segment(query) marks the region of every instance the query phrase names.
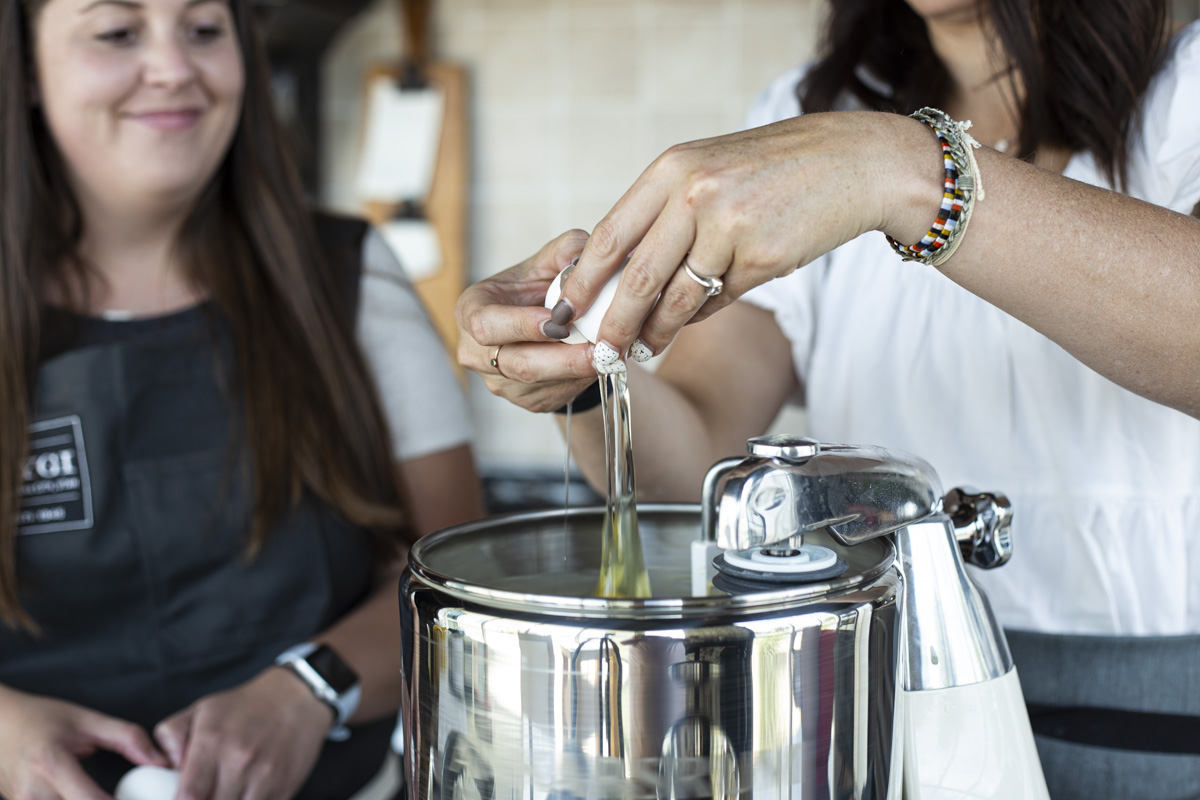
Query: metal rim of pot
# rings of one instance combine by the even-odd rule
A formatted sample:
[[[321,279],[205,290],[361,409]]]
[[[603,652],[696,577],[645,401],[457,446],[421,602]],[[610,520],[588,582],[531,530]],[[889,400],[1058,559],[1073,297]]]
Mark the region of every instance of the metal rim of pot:
[[[490,537],[507,524],[567,521],[593,515],[602,519],[603,507],[590,506],[576,508],[512,513],[454,526],[420,539],[411,549],[409,567],[416,581],[459,600],[502,610],[568,618],[623,619],[639,620],[704,617],[723,613],[756,614],[793,609],[797,603],[818,600],[825,595],[844,592],[859,585],[868,585],[896,564],[896,549],[887,536],[872,541],[881,550],[879,557],[865,567],[829,580],[770,588],[746,594],[717,594],[701,597],[608,598],[552,595],[501,589],[463,580],[430,566],[429,561],[436,558],[437,550],[465,537],[486,532]],[[638,505],[639,516],[692,515],[700,519],[700,504],[643,503]],[[852,550],[864,553],[864,545],[858,545]]]

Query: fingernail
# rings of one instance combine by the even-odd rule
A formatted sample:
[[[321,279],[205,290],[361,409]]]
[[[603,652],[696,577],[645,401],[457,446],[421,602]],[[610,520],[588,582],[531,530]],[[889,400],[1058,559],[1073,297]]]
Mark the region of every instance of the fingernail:
[[[158,737],[160,746],[170,765],[174,767],[178,767],[182,760],[182,749],[179,742],[172,736],[165,736],[161,734]]]
[[[553,322],[553,320],[546,320],[541,327],[541,331],[547,338],[559,340],[566,339],[570,334],[569,329],[563,325]]]
[[[654,357],[654,353],[642,340],[637,339],[630,348],[629,354],[637,363],[645,363]]]
[[[570,322],[574,315],[574,310],[570,302],[565,299],[560,299],[555,305],[552,310],[551,321],[558,325],[563,326]]]
[[[626,371],[626,367],[620,356],[619,352],[605,342],[597,342],[594,349],[593,358],[593,368],[600,374],[609,374]]]

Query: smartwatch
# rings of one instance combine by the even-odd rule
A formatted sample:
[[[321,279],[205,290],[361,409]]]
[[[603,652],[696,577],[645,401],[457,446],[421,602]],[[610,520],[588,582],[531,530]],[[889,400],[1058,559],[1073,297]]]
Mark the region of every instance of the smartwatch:
[[[345,724],[357,708],[361,697],[361,687],[357,674],[327,645],[306,642],[288,649],[276,658],[275,664],[290,671],[306,684],[316,697],[334,710],[335,720],[326,738],[333,741],[343,741],[349,738],[350,730]]]

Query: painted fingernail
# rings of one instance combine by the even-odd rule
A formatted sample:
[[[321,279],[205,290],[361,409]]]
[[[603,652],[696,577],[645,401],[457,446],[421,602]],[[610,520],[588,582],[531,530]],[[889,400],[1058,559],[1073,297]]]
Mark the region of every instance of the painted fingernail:
[[[563,325],[555,323],[551,320],[546,320],[541,327],[541,331],[547,338],[559,340],[566,339],[570,334],[569,329]]]
[[[570,322],[574,315],[574,310],[570,302],[565,299],[560,299],[555,305],[552,310],[551,321],[558,325],[563,326]]]
[[[626,367],[619,354],[613,347],[604,342],[597,342],[594,347],[593,360],[593,368],[600,374],[609,374],[626,371]]]
[[[637,363],[645,363],[654,357],[654,353],[642,340],[637,339],[630,348],[629,354]]]

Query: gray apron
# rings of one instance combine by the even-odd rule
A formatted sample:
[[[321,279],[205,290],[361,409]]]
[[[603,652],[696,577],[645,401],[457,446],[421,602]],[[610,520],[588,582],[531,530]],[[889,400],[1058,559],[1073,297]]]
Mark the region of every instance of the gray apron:
[[[1074,636],[1005,631],[1019,673],[1045,775],[1052,800],[1179,800],[1200,798],[1200,636],[1152,637]]]
[[[150,728],[205,695],[240,685],[267,667],[280,652],[329,626],[367,596],[377,563],[368,536],[312,497],[280,523],[255,561],[245,560],[251,501],[245,448],[231,447],[241,423],[238,379],[226,329],[213,306],[207,305],[159,319],[114,323],[91,320],[83,323],[79,346],[42,362],[17,542],[17,570],[22,604],[44,630],[41,638],[0,627],[0,683],[25,692],[56,697]],[[316,769],[298,797],[325,800],[348,797],[376,775],[388,750],[394,718],[356,728],[348,742],[326,744]],[[99,753],[84,765],[108,792],[130,765],[112,753]]]

